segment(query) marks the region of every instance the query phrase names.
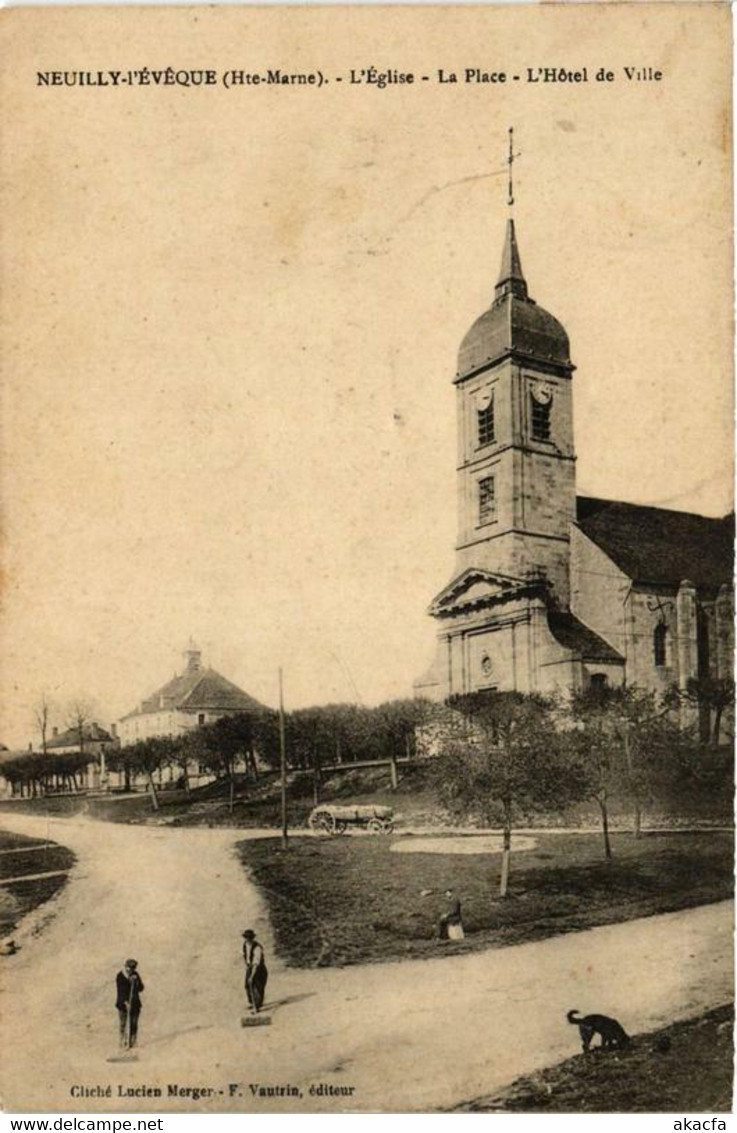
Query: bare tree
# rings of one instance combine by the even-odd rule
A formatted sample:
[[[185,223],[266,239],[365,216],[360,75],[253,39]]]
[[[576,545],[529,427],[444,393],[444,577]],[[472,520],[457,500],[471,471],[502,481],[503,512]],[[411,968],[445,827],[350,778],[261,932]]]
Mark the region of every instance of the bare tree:
[[[85,743],[89,736],[90,728],[93,721],[93,707],[87,699],[78,698],[70,703],[67,713],[67,728],[75,734],[79,745],[79,752],[84,755]]]
[[[33,707],[33,715],[36,727],[41,737],[41,748],[44,755],[47,755],[47,737],[50,717],[53,711],[53,706],[47,693],[44,690],[39,696]]]

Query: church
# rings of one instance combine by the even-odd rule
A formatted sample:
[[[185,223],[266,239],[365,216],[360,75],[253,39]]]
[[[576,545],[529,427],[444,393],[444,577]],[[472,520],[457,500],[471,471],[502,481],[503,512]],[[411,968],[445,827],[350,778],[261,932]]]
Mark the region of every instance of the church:
[[[575,371],[565,327],[529,296],[512,218],[507,221],[500,273],[491,306],[476,319],[460,345],[456,378],[458,450],[457,469],[458,530],[455,573],[428,609],[437,624],[437,652],[432,668],[415,684],[415,695],[442,702],[451,695],[487,689],[545,693],[621,683],[660,693],[673,686],[685,689],[691,679],[729,679],[732,675],[733,629],[732,582],[734,515],[718,518],[577,495],[572,405]]]

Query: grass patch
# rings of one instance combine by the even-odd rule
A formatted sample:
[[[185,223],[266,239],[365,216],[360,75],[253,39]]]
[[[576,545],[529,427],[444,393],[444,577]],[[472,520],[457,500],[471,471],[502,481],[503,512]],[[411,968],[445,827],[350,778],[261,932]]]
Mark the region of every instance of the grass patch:
[[[733,1056],[733,1004],[708,1011],[704,1015],[635,1037],[630,1047],[624,1052],[581,1055],[518,1080],[498,1093],[453,1108],[463,1112],[576,1113],[724,1113],[732,1110]]]
[[[55,843],[0,830],[0,851],[13,851],[0,854],[0,879],[21,878],[25,875],[70,869],[76,860],[75,855],[66,848]],[[61,889],[67,880],[65,875],[26,881],[20,880],[0,886],[0,936],[6,936],[13,932],[23,917],[50,898]],[[44,848],[31,849],[40,846]]]
[[[681,909],[728,898],[733,894],[732,834],[713,832],[650,834],[638,840],[627,834],[613,834],[614,861],[603,861],[600,836],[585,834],[560,835],[540,832],[535,850],[513,854],[509,897],[503,901],[497,897],[500,856],[389,852],[397,838],[361,836],[330,839],[294,839],[285,852],[277,840],[239,843],[238,853],[267,901],[279,954],[293,966],[337,965],[453,954],[521,943],[604,924]],[[461,942],[440,942],[437,938],[437,920],[444,908],[443,892],[450,887],[460,895],[467,938]]]

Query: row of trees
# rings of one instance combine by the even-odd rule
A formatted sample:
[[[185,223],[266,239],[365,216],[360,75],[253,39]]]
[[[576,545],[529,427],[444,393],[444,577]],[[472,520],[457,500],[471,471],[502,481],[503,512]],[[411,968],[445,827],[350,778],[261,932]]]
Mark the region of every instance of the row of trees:
[[[504,827],[503,889],[506,885],[513,824],[536,811],[557,812],[582,799],[594,801],[600,813],[605,855],[612,857],[609,823],[611,799],[630,801],[635,835],[639,835],[643,808],[655,797],[676,804],[697,787],[725,787],[731,776],[731,760],[717,744],[726,708],[733,702],[733,688],[706,689],[691,687],[686,694],[661,696],[631,688],[594,688],[564,701],[513,692],[479,693],[453,698],[446,713],[423,700],[395,700],[371,709],[345,703],[295,710],[284,718],[288,769],[312,773],[317,786],[326,769],[336,764],[416,756],[420,740],[431,732],[437,758],[430,764],[430,780],[450,812]],[[188,792],[191,765],[229,782],[232,801],[237,767],[257,779],[257,758],[276,770],[280,760],[279,724],[276,713],[229,716],[179,737],[154,737],[106,754],[108,769],[123,772],[127,786],[142,776],[148,781],[154,808],[159,806],[155,777],[169,767]],[[66,755],[29,753],[3,764],[5,777],[31,795],[60,787],[78,790],[80,772],[91,757],[84,750]],[[682,702],[702,707],[706,694],[713,702],[715,721],[708,746],[682,725]]]
[[[349,704],[339,704],[299,709],[285,715],[285,735],[288,767],[292,771],[310,772],[318,783],[324,770],[337,764],[384,759],[412,758],[416,754],[417,730],[426,719],[429,707],[427,702],[416,700],[397,700],[371,708]],[[173,768],[185,789],[189,791],[189,769],[194,764],[216,777],[228,780],[232,797],[237,768],[242,764],[250,778],[257,779],[257,758],[275,770],[281,761],[278,717],[274,712],[255,715],[242,714],[226,717],[180,736],[150,738],[108,753],[107,762],[109,769],[123,772],[128,785],[137,777],[144,776],[150,787],[154,807],[159,808],[155,776],[165,768]]]
[[[613,797],[630,801],[635,837],[640,836],[643,807],[655,797],[675,805],[701,786],[731,789],[731,753],[699,741],[694,731],[682,726],[677,698],[626,688],[588,690],[564,701],[513,692],[477,693],[455,698],[431,775],[438,795],[453,814],[479,817],[486,825],[503,825],[501,892],[506,895],[513,825],[536,812],[556,813],[583,799],[594,801],[599,808],[605,857],[612,858],[608,811]]]
[[[1,770],[4,777],[11,785],[14,794],[22,796],[34,797],[56,791],[77,791],[83,787],[86,769],[91,758],[88,753],[74,752],[55,754],[40,752],[27,752],[3,761]]]
[[[392,759],[414,758],[417,751],[417,731],[427,720],[431,707],[426,700],[404,699],[387,702],[372,708],[354,704],[331,704],[295,710],[285,715],[285,735],[289,766],[293,769],[321,773],[322,769],[340,763]],[[266,762],[275,767],[279,764],[279,739],[275,719],[263,718],[258,723],[258,748]]]
[[[279,768],[280,758],[278,715],[269,712],[256,715],[242,714],[224,717],[213,723],[176,737],[151,737],[126,747],[108,750],[105,757],[108,770],[122,772],[127,788],[142,776],[150,786],[154,808],[159,808],[156,778],[164,769],[172,769],[186,791],[190,791],[189,772],[193,765],[218,778],[234,783],[236,768],[243,767],[250,778],[257,779],[257,757],[271,768]],[[323,769],[340,763],[412,757],[416,754],[417,730],[427,716],[428,702],[409,699],[389,702],[372,708],[351,704],[337,704],[301,709],[285,714],[285,728],[288,768],[312,773],[319,782]],[[49,704],[42,698],[38,706],[37,720],[42,739],[42,753],[24,753],[3,766],[9,770],[6,778],[14,784],[27,784],[28,793],[39,794],[54,788],[80,789],[77,773],[93,758],[85,749],[84,730],[89,724],[89,715],[83,705],[73,705],[70,718],[74,732],[80,734],[79,751],[70,756],[46,753]],[[58,773],[53,783],[47,770],[54,768]]]

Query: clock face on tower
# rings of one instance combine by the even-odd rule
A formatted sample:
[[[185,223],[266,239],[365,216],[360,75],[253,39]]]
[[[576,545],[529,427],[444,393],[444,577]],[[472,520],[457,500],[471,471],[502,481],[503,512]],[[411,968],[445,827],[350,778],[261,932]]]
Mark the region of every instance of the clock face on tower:
[[[531,393],[533,398],[536,403],[542,406],[548,406],[552,402],[553,394],[553,387],[547,384],[537,383],[532,387]]]

